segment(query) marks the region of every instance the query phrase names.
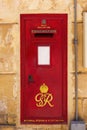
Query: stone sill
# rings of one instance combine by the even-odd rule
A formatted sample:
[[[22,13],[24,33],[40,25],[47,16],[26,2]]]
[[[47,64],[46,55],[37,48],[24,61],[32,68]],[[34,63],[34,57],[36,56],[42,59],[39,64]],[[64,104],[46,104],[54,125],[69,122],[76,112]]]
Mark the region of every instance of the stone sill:
[[[0,72],[0,75],[14,75],[18,73],[15,72]]]
[[[3,23],[0,22],[1,25],[12,24],[19,24],[15,22],[1,22]]]
[[[0,128],[1,127],[5,126],[3,127],[7,126],[6,127],[8,126],[9,128],[9,126],[14,127],[17,125],[15,124],[13,124],[3,123],[4,124],[0,124]]]

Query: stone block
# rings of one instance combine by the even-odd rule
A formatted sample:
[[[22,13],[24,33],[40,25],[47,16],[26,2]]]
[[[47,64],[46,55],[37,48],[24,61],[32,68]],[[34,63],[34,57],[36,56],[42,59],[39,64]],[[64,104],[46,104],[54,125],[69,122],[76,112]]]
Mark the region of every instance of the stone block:
[[[7,114],[0,114],[0,124],[6,124],[7,122]]]
[[[84,99],[83,102],[83,117],[86,122],[87,122],[87,99]]]
[[[48,10],[52,8],[53,7],[53,3],[52,0],[45,0],[41,2],[38,8],[42,9],[43,10]]]
[[[16,130],[16,127],[10,126],[0,126],[1,127],[0,130]]]
[[[83,51],[84,53],[83,46],[83,23],[81,22],[79,22],[77,26],[78,26],[78,71],[83,72],[85,72],[86,71],[87,73],[87,68],[84,68],[83,63]]]
[[[83,60],[82,62],[83,58],[83,56],[82,58],[83,54],[83,49],[82,51],[83,47],[82,48],[83,44],[83,24],[82,23],[78,23],[78,71],[82,71],[84,69],[83,66],[83,62],[82,64]]]
[[[23,128],[21,127],[16,127],[16,130],[23,130]],[[27,130],[27,128],[25,129]],[[30,130],[30,129],[29,128],[29,130]]]
[[[0,75],[0,106],[1,104],[0,111],[1,115],[2,113],[15,114],[16,112],[16,101],[14,100],[13,93],[14,79],[15,76],[13,75]]]
[[[87,8],[87,0],[79,0],[80,5],[82,6],[85,11]]]
[[[15,72],[16,70],[16,65],[15,61],[16,49],[15,50],[16,46],[17,40],[16,38],[18,37],[14,34],[16,33],[16,30],[15,27],[16,29],[15,25],[11,24],[7,24],[3,25],[5,24],[0,24],[0,72],[2,73],[11,72]]]
[[[78,77],[78,96],[80,97],[87,98],[87,74],[79,74]]]
[[[68,125],[62,125],[62,126],[61,130],[68,130]]]
[[[77,60],[78,64],[78,72],[87,72],[87,68],[84,68],[83,65],[83,50],[84,52],[83,47],[83,23],[81,22],[77,22],[77,24],[78,28],[77,26],[78,31],[77,29],[78,37],[78,44],[77,48],[78,56],[78,62]],[[74,63],[75,60],[75,55],[74,42],[74,22],[72,25],[73,41],[72,48],[72,52],[74,56],[72,64],[73,64],[73,72],[74,70],[75,61]]]
[[[54,124],[53,126],[52,126],[49,128],[44,128],[44,130],[62,130],[61,127],[61,125],[60,125],[57,127],[56,128]]]
[[[72,1],[68,0],[62,1],[64,0],[53,0],[53,8],[57,10],[69,11],[69,7],[72,3]]]
[[[8,115],[8,124],[16,124],[16,115]]]

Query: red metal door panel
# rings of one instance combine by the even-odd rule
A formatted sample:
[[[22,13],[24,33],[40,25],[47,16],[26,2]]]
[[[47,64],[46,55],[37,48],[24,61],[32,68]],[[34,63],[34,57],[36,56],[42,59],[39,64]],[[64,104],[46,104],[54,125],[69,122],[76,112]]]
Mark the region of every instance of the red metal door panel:
[[[28,124],[34,123],[35,124],[47,124],[66,123],[67,121],[67,15],[65,14],[31,14],[27,15],[23,14],[22,16],[21,14],[21,123]]]

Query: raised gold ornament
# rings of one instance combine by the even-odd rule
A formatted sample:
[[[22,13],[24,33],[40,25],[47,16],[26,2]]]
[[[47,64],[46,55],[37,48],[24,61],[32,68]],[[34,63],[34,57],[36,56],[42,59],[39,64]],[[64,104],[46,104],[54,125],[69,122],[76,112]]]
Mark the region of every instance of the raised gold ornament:
[[[51,107],[55,106],[51,104],[51,103],[53,99],[53,95],[50,93],[48,93],[49,88],[48,87],[44,82],[40,87],[40,93],[36,94],[35,99],[37,108],[38,107],[43,107],[47,105],[47,104]]]

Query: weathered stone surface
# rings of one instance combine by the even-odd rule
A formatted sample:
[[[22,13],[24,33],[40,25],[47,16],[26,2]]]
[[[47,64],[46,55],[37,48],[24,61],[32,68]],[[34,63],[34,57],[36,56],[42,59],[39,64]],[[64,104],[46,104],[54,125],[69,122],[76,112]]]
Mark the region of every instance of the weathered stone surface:
[[[12,127],[1,127],[0,129],[3,130],[16,130],[16,128]]]
[[[16,124],[16,115],[12,114],[8,114],[10,115],[7,115],[7,120],[8,124]]]
[[[6,124],[8,119],[7,118],[7,114],[3,113],[5,114],[1,114],[0,112],[0,124]]]
[[[51,9],[54,9],[53,12],[54,10],[59,11],[55,13],[61,12],[65,12],[69,13],[69,16],[70,14],[72,21],[74,17],[74,2],[71,0],[72,1],[68,0],[63,0],[65,1],[61,0],[25,0],[25,1],[23,0],[19,1],[21,0],[15,1],[17,0],[9,0],[9,1],[7,0],[3,1],[5,0],[1,0],[0,3],[0,21],[6,21],[6,20],[10,22],[12,21],[16,21],[16,20],[18,21],[19,14],[22,13],[32,13],[36,12],[37,9],[37,13],[40,12],[47,11],[51,11]],[[87,1],[83,1],[79,0],[78,3],[77,9],[78,11],[77,16],[79,17],[76,19],[81,20],[82,20],[82,11],[87,9]]]
[[[83,62],[83,51],[84,53],[83,47],[83,43],[84,45],[83,40],[83,23],[81,22],[82,23],[78,23],[77,28],[78,26],[78,71],[82,72],[80,71],[85,72],[87,72],[87,69],[85,67],[84,69]]]
[[[71,3],[72,5],[72,1],[68,0],[63,0],[65,1],[61,0],[54,0],[54,1],[53,5],[54,4],[53,8],[57,10],[69,11],[69,7]]]
[[[78,97],[81,98],[87,98],[87,75],[85,74],[79,74],[78,77]],[[75,83],[73,78],[73,97],[75,97]],[[73,77],[75,77],[74,74]]]
[[[14,78],[14,75],[9,76],[11,75],[0,75],[0,102],[2,106],[1,108],[0,106],[0,111],[1,115],[2,113],[15,114],[16,114],[16,101],[14,100],[13,93]]]
[[[62,125],[61,130],[68,130],[68,126],[66,125]]]
[[[78,76],[78,82],[79,80],[78,87],[78,91],[79,97],[85,97],[86,99],[87,95],[87,75],[86,74],[82,74]]]
[[[85,0],[78,0],[80,4],[84,9],[85,10],[87,10],[87,1]]]
[[[17,32],[15,28],[16,28],[16,25],[12,26],[14,25],[10,25],[6,24],[8,25],[0,25],[0,72],[5,72],[3,73],[8,72],[15,72],[16,70],[16,65],[15,61],[16,59],[15,54],[16,56],[16,51],[15,47],[17,43],[17,39],[16,41],[17,35],[16,37],[17,33],[16,35]]]
[[[87,121],[87,99],[84,99],[83,102],[83,116],[85,120],[86,123]]]

